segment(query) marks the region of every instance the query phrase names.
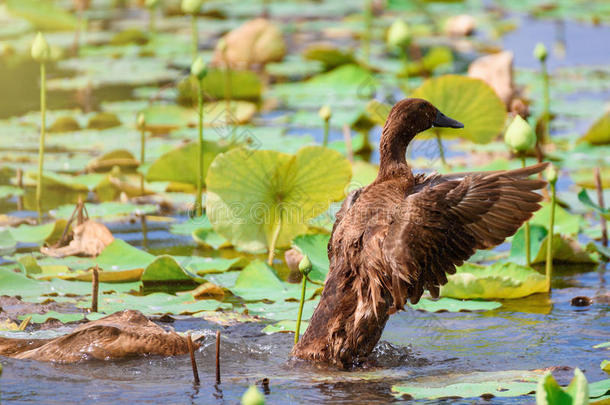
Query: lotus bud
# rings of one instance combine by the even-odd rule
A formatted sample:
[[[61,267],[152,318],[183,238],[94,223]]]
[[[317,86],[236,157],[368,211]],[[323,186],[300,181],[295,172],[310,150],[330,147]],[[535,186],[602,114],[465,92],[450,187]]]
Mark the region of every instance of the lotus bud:
[[[137,128],[141,130],[145,128],[145,117],[144,113],[140,112],[137,117]]]
[[[191,14],[196,14],[200,9],[203,3],[203,0],[182,0],[181,7],[181,8],[184,13]]]
[[[302,274],[307,275],[311,272],[312,268],[312,264],[310,260],[307,255],[306,256],[305,254],[299,263],[299,270]]]
[[[546,61],[548,54],[546,46],[542,43],[539,42],[535,47],[533,53],[534,57],[538,59],[541,63],[542,62]]]
[[[31,48],[31,55],[34,60],[41,63],[48,61],[51,55],[50,47],[48,43],[41,32],[38,33],[36,37]]]
[[[520,115],[516,115],[506,131],[504,138],[505,143],[514,151],[519,152],[526,152],[534,148],[536,143],[536,136],[531,126]]]
[[[397,19],[391,26],[388,31],[387,36],[387,41],[388,45],[396,47],[401,47],[405,46],[410,42],[412,37],[410,29],[406,22],[401,19]]]
[[[256,386],[253,385],[248,388],[244,394],[241,399],[241,405],[265,405],[265,398],[263,394],[258,390]]]
[[[550,164],[545,171],[545,176],[547,180],[551,185],[555,185],[558,179],[558,172],[554,165]]]
[[[160,1],[161,0],[146,0],[145,2],[145,6],[148,8],[152,9],[157,7],[159,5]]]
[[[327,105],[325,105],[320,108],[318,113],[319,113],[320,118],[325,121],[329,121],[332,115],[332,113],[331,108]]]
[[[198,80],[202,80],[207,74],[207,67],[202,57],[200,55],[193,63],[191,67],[191,74],[197,78]]]

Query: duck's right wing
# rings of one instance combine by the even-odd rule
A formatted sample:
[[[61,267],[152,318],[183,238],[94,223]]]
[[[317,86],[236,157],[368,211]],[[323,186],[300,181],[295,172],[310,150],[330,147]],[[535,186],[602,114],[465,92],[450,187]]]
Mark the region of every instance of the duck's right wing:
[[[468,173],[454,178],[435,175],[415,193],[408,196],[390,226],[382,248],[385,263],[391,272],[391,290],[395,306],[400,310],[408,297],[411,302],[417,302],[426,288],[434,295],[438,297],[439,287],[447,282],[446,273],[453,274],[456,266],[460,265],[479,249],[486,249],[502,243],[506,237],[513,235],[519,228],[540,206],[541,196],[534,191],[546,186],[546,181],[529,179],[531,175],[541,172],[548,165],[544,163],[513,171]]]

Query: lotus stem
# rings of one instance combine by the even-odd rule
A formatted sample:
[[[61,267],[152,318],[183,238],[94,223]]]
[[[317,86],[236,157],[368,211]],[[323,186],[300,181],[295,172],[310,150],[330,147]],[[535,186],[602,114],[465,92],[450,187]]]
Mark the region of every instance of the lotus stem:
[[[200,384],[200,380],[194,353],[194,347],[190,333],[187,336],[187,344],[189,352],[191,363],[194,381],[195,386]]]
[[[281,228],[281,211],[280,213],[280,217],[278,220],[276,227],[272,236],[271,244],[269,248],[268,261],[268,265],[272,267],[275,254],[275,249],[280,232]]]
[[[216,350],[215,362],[216,368],[215,366],[216,376],[216,384],[220,384],[221,382],[220,367],[220,330],[216,330],[216,342],[215,346]]]
[[[204,165],[204,159],[203,154],[204,150],[203,141],[203,103],[202,84],[202,80],[198,80],[198,129],[199,163],[199,168],[197,185],[196,208],[196,213],[197,217],[201,217],[203,213],[202,200],[203,187]]]
[[[326,147],[328,144],[329,135],[330,127],[330,119],[326,120],[324,120],[324,130],[323,147]]]
[[[224,80],[224,92],[226,107],[226,125],[231,127],[231,143],[235,142],[236,123],[233,122],[232,116],[231,99],[232,101],[231,85],[232,87],[231,78],[231,71],[229,66],[225,58],[225,67],[223,76]]]
[[[191,17],[191,21],[192,47],[192,58],[193,62],[197,57],[198,49],[198,34],[197,21],[197,17],[195,13],[193,13]]]
[[[140,139],[141,142],[140,165],[144,165],[145,161],[145,155],[146,135],[146,131],[145,126],[142,126],[141,130]],[[143,195],[145,194],[144,181],[144,173],[140,172],[140,194]]]
[[[550,130],[549,126],[550,120],[550,91],[549,76],[546,62],[544,59],[541,63],[541,70],[543,89],[543,113],[542,117],[543,129],[542,139],[539,140],[540,145],[541,144],[549,141],[550,137]]]
[[[551,289],[551,279],[553,267],[553,254],[552,250],[554,234],[554,219],[555,215],[556,195],[556,186],[554,182],[550,182],[551,192],[551,211],[549,223],[549,233],[547,239],[546,263],[545,270],[546,276],[547,290],[550,291]]]
[[[40,96],[41,118],[41,124],[39,146],[38,171],[38,178],[36,190],[36,203],[38,215],[38,222],[42,222],[42,179],[45,145],[46,123],[46,77],[45,62],[40,63],[40,71],[41,83]]]
[[[440,133],[437,130],[435,133],[438,147],[441,160],[442,163],[444,168],[447,168],[448,166],[445,156],[444,150]]]
[[[362,43],[363,55],[365,64],[369,64],[370,54],[370,44],[372,35],[373,5],[372,0],[364,0],[364,32],[362,36]]]
[[[601,178],[600,167],[595,167],[594,174],[599,207],[603,210],[605,206],[603,191],[603,184]],[[600,214],[600,220],[602,232],[602,243],[604,247],[608,247],[608,239],[607,222],[605,217]]]
[[[92,299],[91,312],[98,312],[98,307],[99,285],[99,267],[97,264],[92,270]]]
[[[531,239],[531,234],[529,220],[525,222],[525,237],[526,257],[526,261],[528,268],[531,264],[531,248],[530,244],[531,242],[530,237]],[[526,168],[526,159],[524,155],[521,156],[522,167]]]
[[[296,325],[295,331],[294,344],[296,345],[298,342],[300,334],[300,327],[302,316],[304,306],[306,289],[307,279],[307,275],[303,274],[302,278],[301,287],[301,294],[299,308]]]

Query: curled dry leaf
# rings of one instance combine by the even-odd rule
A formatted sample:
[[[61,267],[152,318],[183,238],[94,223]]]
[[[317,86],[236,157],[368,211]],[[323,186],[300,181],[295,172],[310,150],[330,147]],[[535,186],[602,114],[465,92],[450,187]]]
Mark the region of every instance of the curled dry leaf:
[[[93,322],[89,322],[75,329],[72,333],[53,339],[26,339],[0,338],[0,355],[21,359],[27,359],[65,363],[71,363],[90,359],[105,360],[148,355],[173,356],[188,353],[187,340],[173,331],[169,332],[152,322],[139,311],[125,310],[113,314]],[[196,342],[194,348],[199,348]]]
[[[49,247],[41,247],[41,252],[46,255],[54,257],[79,256],[83,256],[96,257],[115,239],[106,226],[89,219],[73,228],[73,238],[66,244],[61,241],[56,245]]]
[[[471,63],[468,69],[468,76],[481,79],[491,86],[506,105],[509,105],[515,92],[513,82],[513,53],[508,51],[505,51],[480,57]]]

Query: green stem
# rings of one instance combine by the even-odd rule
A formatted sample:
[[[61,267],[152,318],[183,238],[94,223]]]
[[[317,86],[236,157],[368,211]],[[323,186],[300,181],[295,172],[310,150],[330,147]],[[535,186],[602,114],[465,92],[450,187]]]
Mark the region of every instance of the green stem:
[[[224,80],[224,92],[226,107],[226,125],[231,127],[231,136],[230,140],[232,144],[235,140],[235,132],[236,126],[233,124],[231,106],[231,101],[232,97],[231,90],[231,72],[228,64],[225,59]]]
[[[42,197],[42,181],[43,165],[45,145],[46,121],[46,77],[45,64],[41,62],[40,67],[41,86],[40,93],[41,123],[39,146],[38,171],[38,178],[36,190],[36,201],[39,223],[42,221],[42,207],[41,203]]]
[[[439,150],[440,157],[443,165],[446,169],[448,166],[448,165],[446,161],[445,156],[444,150],[441,137],[439,131],[435,132],[436,136],[437,143]]]
[[[191,23],[192,45],[192,58],[193,62],[197,57],[198,49],[198,33],[197,22],[197,18],[195,14],[193,14],[191,18]]]
[[[281,228],[281,214],[280,212],[280,217],[277,223],[277,225],[272,236],[271,245],[270,243],[268,258],[268,265],[272,267],[275,254],[275,249],[280,232]]]
[[[543,117],[542,115],[543,123],[543,132],[542,139],[539,140],[539,144],[540,143],[548,142],[550,138],[550,127],[549,129],[550,121],[550,91],[549,76],[547,67],[546,62],[542,62],[541,65],[542,70],[543,90]]]
[[[203,105],[202,82],[200,79],[198,82],[198,133],[199,159],[199,168],[197,185],[196,208],[196,216],[201,217],[203,212],[202,205],[203,180],[204,170],[204,159],[203,154],[204,150],[203,141]]]
[[[526,256],[526,260],[527,266],[531,266],[531,249],[530,242],[531,244],[530,238],[531,236],[529,220],[525,224],[525,238]],[[521,159],[522,163],[522,167],[526,167],[526,161],[525,156],[522,156]]]
[[[140,166],[144,165],[145,161],[145,148],[146,138],[145,127],[141,127],[141,145],[140,162]],[[141,195],[144,195],[144,174],[142,171],[140,174],[140,189]]]
[[[302,276],[301,291],[300,303],[299,308],[297,320],[296,327],[295,331],[294,344],[297,344],[299,339],[300,333],[300,327],[302,316],[305,298],[306,289],[307,277],[304,273]]]
[[[326,147],[328,143],[329,134],[330,126],[329,120],[324,120],[324,131],[323,146]]]
[[[549,233],[547,239],[546,266],[545,270],[546,276],[547,290],[550,291],[551,287],[551,280],[553,265],[553,258],[552,251],[554,231],[555,206],[556,204],[556,188],[554,183],[550,183],[551,191],[551,211],[549,223]]]

